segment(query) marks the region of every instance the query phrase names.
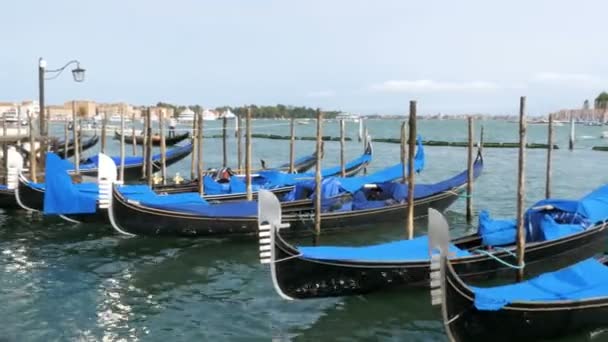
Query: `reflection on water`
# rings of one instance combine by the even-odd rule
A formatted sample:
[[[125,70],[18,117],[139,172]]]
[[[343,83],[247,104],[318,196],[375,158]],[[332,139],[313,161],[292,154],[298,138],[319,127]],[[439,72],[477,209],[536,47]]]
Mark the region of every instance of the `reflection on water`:
[[[258,264],[256,242],[251,240],[124,238],[105,226],[74,225],[58,220],[25,213],[1,211],[0,216],[0,304],[0,337],[10,341],[37,340],[119,341],[154,340],[242,340],[248,338],[284,340],[332,340],[445,341],[437,310],[430,307],[427,291],[396,292],[346,298],[334,298],[294,302],[283,301],[273,291],[268,268]],[[517,150],[485,149],[486,170],[475,185],[474,210],[486,208],[496,217],[510,217],[514,212]],[[555,150],[553,190],[557,197],[577,197],[608,180],[608,154],[582,149],[573,151]],[[421,182],[433,182],[450,176],[465,168],[466,152],[463,148],[427,148],[427,169],[416,178]],[[368,229],[347,233],[321,236],[321,244],[367,244],[405,237],[405,227],[373,222]],[[528,157],[527,187],[529,205],[543,195],[545,150],[530,150]],[[420,122],[419,129],[429,140],[464,140],[466,133],[464,122]],[[275,165],[288,160],[289,145],[273,141],[257,140],[254,145],[255,160],[262,158]],[[397,162],[398,145],[376,144],[370,172]],[[489,141],[515,141],[516,124],[485,122],[485,131]],[[446,213],[454,235],[470,233],[475,228],[464,221],[464,201],[460,200]],[[370,134],[380,137],[398,136],[395,122],[369,121]],[[325,164],[338,160],[338,143],[327,142]],[[604,340],[605,332],[565,338],[565,341]],[[255,121],[256,133],[282,134],[281,127],[261,128],[265,121]],[[190,160],[185,160],[170,168],[170,173],[189,174]],[[313,150],[314,142],[296,141],[297,154],[304,155]],[[347,143],[347,158],[354,158],[363,151],[360,144]],[[221,151],[221,139],[211,139],[205,142],[207,151]],[[206,165],[219,165],[222,153],[209,153],[205,158]],[[541,142],[545,131],[530,126],[531,141]],[[298,134],[311,136],[315,125],[297,126]],[[597,127],[580,127],[578,134],[596,136]],[[324,129],[327,135],[338,135],[337,123],[331,123]],[[566,142],[567,128],[557,128],[558,143]],[[234,159],[236,148],[232,136],[229,142],[229,158]],[[416,221],[417,233],[426,232],[426,221]],[[600,143],[585,139],[578,145],[582,148]],[[119,151],[114,141],[109,139],[111,153]],[[354,136],[358,128],[349,126],[348,133]],[[310,244],[311,239],[301,239],[297,243]]]

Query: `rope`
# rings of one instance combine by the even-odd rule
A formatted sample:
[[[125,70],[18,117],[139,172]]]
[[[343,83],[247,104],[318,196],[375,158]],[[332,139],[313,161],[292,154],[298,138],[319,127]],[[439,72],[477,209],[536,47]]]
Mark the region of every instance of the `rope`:
[[[275,264],[280,262],[295,258],[302,256],[302,253],[298,253],[297,255],[294,255],[280,259],[274,261]]]
[[[511,264],[503,260],[491,253],[487,251],[479,249],[477,249],[473,251],[484,255],[485,255],[491,258],[505,266],[515,269],[523,269],[525,266],[525,262],[520,266]],[[515,254],[505,249],[500,248],[499,251],[501,250],[509,254],[510,255],[515,257]]]

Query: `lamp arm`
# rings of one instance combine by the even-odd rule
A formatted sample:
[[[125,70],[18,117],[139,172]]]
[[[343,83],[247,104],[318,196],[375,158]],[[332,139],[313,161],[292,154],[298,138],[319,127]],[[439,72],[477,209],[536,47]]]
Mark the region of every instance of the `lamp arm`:
[[[48,73],[56,73],[56,74],[50,77],[44,79],[47,80],[51,80],[56,78],[70,65],[75,63],[79,69],[80,65],[80,64],[78,60],[72,60],[68,62],[63,66],[61,68],[49,70],[46,70],[43,72]]]

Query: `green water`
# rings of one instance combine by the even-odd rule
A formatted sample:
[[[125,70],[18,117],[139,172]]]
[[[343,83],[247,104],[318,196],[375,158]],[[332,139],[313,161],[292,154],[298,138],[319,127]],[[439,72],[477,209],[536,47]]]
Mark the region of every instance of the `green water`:
[[[249,340],[340,341],[445,341],[438,311],[430,307],[427,291],[394,292],[355,297],[286,302],[274,293],[268,269],[258,263],[256,242],[246,240],[129,238],[117,235],[109,226],[76,225],[19,211],[0,214],[0,341],[52,341],[56,340],[107,341]],[[556,140],[562,149],[555,151],[553,180],[555,197],[577,197],[608,181],[608,152],[592,152],[589,147],[604,143],[599,137],[604,128],[577,126],[577,143],[575,152],[566,150],[569,127],[556,127]],[[494,216],[511,217],[515,213],[517,149],[485,149],[485,172],[475,185],[474,206],[476,211],[487,208]],[[458,147],[427,147],[427,169],[416,179],[421,182],[435,182],[465,169],[466,150]],[[370,225],[369,229],[360,232],[321,237],[321,243],[361,244],[384,241],[403,236],[404,227],[388,225]],[[419,121],[418,129],[425,139],[463,141],[467,134],[465,121]],[[544,192],[545,150],[529,150],[527,162],[527,204],[540,199]],[[264,159],[274,166],[289,159],[288,141],[254,140],[254,161]],[[486,141],[517,141],[517,124],[504,122],[484,121]],[[399,145],[376,143],[370,172],[398,162]],[[371,135],[378,137],[399,137],[398,121],[369,120],[367,124]],[[288,135],[289,121],[255,120],[253,132]],[[463,222],[464,201],[460,200],[450,208],[447,216],[457,235],[472,229]],[[210,139],[205,142],[205,166],[218,166],[221,160],[221,140]],[[324,165],[336,165],[339,159],[339,143],[327,141]],[[529,126],[529,142],[546,141],[546,125]],[[185,160],[170,168],[170,174],[189,175],[190,160]],[[314,141],[297,141],[297,155],[310,154],[314,148]],[[347,144],[347,157],[351,159],[362,153],[361,143],[351,142]],[[298,135],[314,135],[314,123],[296,126]],[[338,135],[338,123],[328,121],[324,128],[324,135]],[[231,137],[229,156],[231,165],[236,164],[235,139]],[[591,334],[564,338],[566,342],[590,340]],[[207,123],[208,134],[219,133],[219,122]],[[356,137],[358,125],[350,122],[347,127],[349,136]],[[116,142],[109,139],[111,152],[118,153]],[[607,339],[606,334],[595,334],[593,340]],[[58,135],[62,128],[54,125],[53,129]]]

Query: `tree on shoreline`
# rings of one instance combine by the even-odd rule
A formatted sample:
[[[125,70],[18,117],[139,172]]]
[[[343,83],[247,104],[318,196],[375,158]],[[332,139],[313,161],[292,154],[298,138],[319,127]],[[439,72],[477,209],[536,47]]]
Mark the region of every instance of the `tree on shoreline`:
[[[608,107],[608,93],[604,91],[597,96],[594,104],[596,109],[607,109]]]

